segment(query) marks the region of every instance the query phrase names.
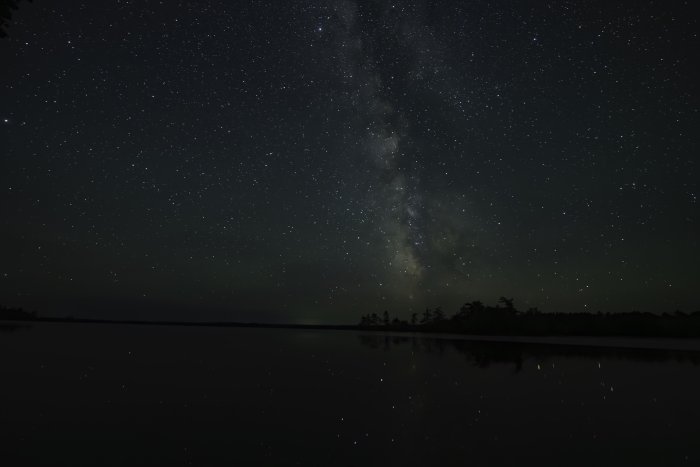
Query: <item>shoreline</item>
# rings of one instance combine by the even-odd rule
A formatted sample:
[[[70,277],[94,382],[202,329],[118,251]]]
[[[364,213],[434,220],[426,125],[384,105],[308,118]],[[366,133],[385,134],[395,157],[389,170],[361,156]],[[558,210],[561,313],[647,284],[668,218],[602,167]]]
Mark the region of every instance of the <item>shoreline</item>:
[[[80,318],[42,318],[19,320],[0,320],[0,326],[29,326],[35,323],[62,324],[90,324],[113,325],[199,327],[277,329],[355,331],[390,337],[415,337],[419,338],[461,340],[476,342],[510,344],[567,346],[643,350],[665,350],[695,352],[700,352],[700,338],[688,337],[643,336],[549,335],[530,335],[466,334],[417,330],[375,329],[354,325],[277,324],[267,323],[216,322],[165,321],[143,320],[112,320]]]

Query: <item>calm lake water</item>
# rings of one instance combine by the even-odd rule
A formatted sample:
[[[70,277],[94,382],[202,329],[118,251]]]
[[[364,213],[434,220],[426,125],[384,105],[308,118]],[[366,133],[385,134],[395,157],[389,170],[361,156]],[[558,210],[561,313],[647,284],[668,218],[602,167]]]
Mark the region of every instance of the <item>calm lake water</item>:
[[[0,445],[2,465],[121,466],[152,465],[288,465],[319,466],[572,465],[651,466],[700,465],[700,352],[635,351],[577,347],[482,343],[342,331],[330,331],[41,323],[27,328],[1,328],[0,337],[1,364]]]

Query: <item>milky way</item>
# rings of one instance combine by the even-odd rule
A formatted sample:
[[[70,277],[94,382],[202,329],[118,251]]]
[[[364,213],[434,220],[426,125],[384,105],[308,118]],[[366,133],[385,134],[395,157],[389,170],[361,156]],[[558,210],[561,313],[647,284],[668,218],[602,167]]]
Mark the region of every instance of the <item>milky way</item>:
[[[688,2],[564,2],[408,1],[404,2],[323,0],[280,4],[260,2],[23,2],[0,45],[0,137],[3,143],[0,171],[0,304],[37,308],[45,314],[347,322],[368,311],[390,311],[401,316],[439,305],[451,313],[467,300],[495,301],[501,294],[514,298],[519,307],[537,306],[548,311],[666,311],[697,308],[698,207],[697,202],[698,109],[697,18]]]
[[[412,294],[416,284],[406,285],[404,275],[410,280],[419,279],[423,269],[419,256],[419,250],[424,244],[424,234],[419,222],[423,208],[420,201],[419,167],[412,167],[411,160],[418,155],[406,148],[410,145],[410,128],[406,128],[404,115],[397,110],[389,98],[383,95],[384,82],[391,78],[383,77],[374,60],[371,48],[365,45],[356,20],[358,5],[344,1],[336,10],[343,26],[338,35],[341,63],[349,63],[349,104],[361,117],[357,122],[360,126],[359,132],[364,134],[359,154],[366,156],[371,164],[371,177],[376,178],[367,201],[375,215],[375,224],[385,241],[388,271],[397,275],[398,282],[405,292]],[[400,30],[401,19],[388,17],[385,10],[383,21],[387,22],[387,29],[394,32]],[[379,40],[400,42],[400,38],[387,34]],[[393,9],[387,5],[388,12]]]

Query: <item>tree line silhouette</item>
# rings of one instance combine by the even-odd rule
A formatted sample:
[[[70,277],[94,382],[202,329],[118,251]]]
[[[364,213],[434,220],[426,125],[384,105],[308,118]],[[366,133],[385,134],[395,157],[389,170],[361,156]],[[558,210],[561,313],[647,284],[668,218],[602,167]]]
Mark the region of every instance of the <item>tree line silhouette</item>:
[[[21,0],[0,0],[0,38],[7,37],[7,28],[11,20],[13,11],[18,9],[18,5]],[[27,0],[30,2],[33,0]]]
[[[30,312],[25,310],[22,308],[8,308],[0,305],[0,320],[16,320],[20,321],[35,320],[39,317],[35,311]]]
[[[498,335],[625,336],[652,337],[700,337],[700,311],[686,313],[679,310],[672,313],[655,314],[648,312],[591,313],[587,312],[573,313],[545,313],[533,307],[521,312],[514,305],[514,300],[501,296],[495,306],[486,305],[480,301],[473,301],[464,304],[456,314],[448,317],[441,307],[426,310],[421,314],[413,313],[408,321],[392,317],[386,309],[381,316],[376,313],[363,315],[358,325],[361,329],[489,335]]]
[[[425,310],[422,314],[413,313],[409,321],[392,317],[386,309],[381,316],[376,313],[363,315],[358,325],[320,325],[211,322],[158,321],[99,319],[64,317],[39,317],[36,312],[15,308],[0,307],[0,320],[25,321],[104,323],[159,324],[190,325],[300,328],[423,332],[488,335],[575,336],[679,337],[700,337],[700,311],[689,313],[680,311],[658,314],[637,311],[614,313],[544,313],[533,307],[523,312],[515,308],[513,299],[501,297],[496,306],[488,306],[479,301],[474,301],[464,304],[456,314],[448,317],[441,307]]]

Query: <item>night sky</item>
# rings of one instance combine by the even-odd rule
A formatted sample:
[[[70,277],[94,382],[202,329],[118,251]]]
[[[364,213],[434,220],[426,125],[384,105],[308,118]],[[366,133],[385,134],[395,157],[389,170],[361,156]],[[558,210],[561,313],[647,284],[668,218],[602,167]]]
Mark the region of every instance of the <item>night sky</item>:
[[[402,317],[439,304],[450,314],[469,299],[494,303],[500,295],[513,297],[518,308],[536,306],[545,311],[690,311],[700,308],[698,170],[700,147],[698,15],[691,1],[335,1],[37,1],[21,4],[0,47],[0,304],[36,309],[42,314],[98,317],[250,320],[319,323],[356,322],[362,313],[387,310]]]

